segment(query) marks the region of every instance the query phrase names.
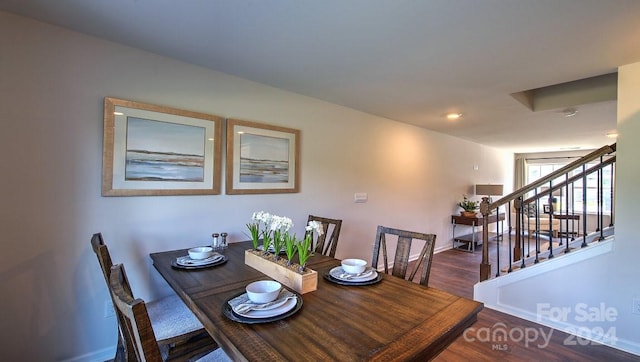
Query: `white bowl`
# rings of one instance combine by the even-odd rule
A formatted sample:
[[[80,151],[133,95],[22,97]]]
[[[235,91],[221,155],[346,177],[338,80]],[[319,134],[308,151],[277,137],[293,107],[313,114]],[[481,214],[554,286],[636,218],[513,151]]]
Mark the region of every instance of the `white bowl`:
[[[213,252],[213,248],[211,247],[206,246],[203,246],[199,247],[195,247],[188,250],[189,257],[192,259],[197,260],[205,259],[210,256]]]
[[[252,302],[257,303],[265,303],[270,302],[274,300],[278,297],[281,287],[281,283],[276,281],[268,280],[262,280],[260,281],[253,282],[246,286],[246,291],[249,298]]]
[[[367,265],[367,261],[360,259],[355,259],[351,258],[353,259],[343,259],[341,263],[343,271],[350,274],[356,274],[364,272],[365,269]]]

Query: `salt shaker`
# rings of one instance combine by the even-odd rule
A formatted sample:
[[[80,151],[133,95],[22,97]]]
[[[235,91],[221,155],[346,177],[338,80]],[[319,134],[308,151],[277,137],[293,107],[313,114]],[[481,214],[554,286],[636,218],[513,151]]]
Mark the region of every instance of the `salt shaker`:
[[[214,248],[218,248],[220,246],[219,243],[219,234],[217,233],[213,233],[212,235],[213,239],[212,246]]]

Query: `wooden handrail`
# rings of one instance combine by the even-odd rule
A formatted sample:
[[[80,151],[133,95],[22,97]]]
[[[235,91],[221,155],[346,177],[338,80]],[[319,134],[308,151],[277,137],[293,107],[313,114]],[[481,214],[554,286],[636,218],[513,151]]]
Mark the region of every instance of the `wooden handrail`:
[[[520,198],[524,195],[540,187],[550,183],[557,178],[600,157],[612,154],[616,151],[616,143],[600,148],[533,182],[491,203],[488,197],[483,197],[480,206],[480,211],[483,217],[482,240],[489,240],[489,217],[493,211],[504,205]],[[615,154],[599,164],[581,172],[579,175],[575,175],[562,183],[557,185],[552,185],[549,189],[535,195],[520,203],[514,203],[515,208],[519,210],[522,205],[552,194],[556,189],[560,189],[569,183],[572,183],[589,174],[615,162]],[[489,259],[488,243],[483,241],[482,248],[482,261],[480,267],[480,281],[488,280],[491,272],[491,265]],[[516,215],[515,233],[516,235],[516,248],[519,250],[520,237],[521,233],[521,214],[519,211]],[[514,260],[519,260],[519,255],[514,255]]]
[[[599,157],[610,154],[616,151],[616,144],[611,144],[613,145],[604,146],[557,170],[544,177],[541,178],[505,196],[490,204],[489,205],[488,210],[495,209],[500,206],[514,200],[518,197],[531,191],[568,172]]]
[[[536,200],[549,195],[554,191],[561,189],[565,186],[565,182],[570,184],[582,178],[584,174],[590,174],[611,164],[615,163],[616,159],[616,156],[612,156],[606,160],[584,171],[579,174],[573,176],[559,184],[555,185],[550,189],[540,192],[536,195],[524,200],[523,199],[523,204],[531,203]]]

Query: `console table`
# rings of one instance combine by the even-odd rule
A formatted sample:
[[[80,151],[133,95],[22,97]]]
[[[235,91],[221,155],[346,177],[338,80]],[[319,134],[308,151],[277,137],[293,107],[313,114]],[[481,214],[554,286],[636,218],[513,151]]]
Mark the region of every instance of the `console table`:
[[[457,215],[451,215],[452,230],[453,248],[460,250],[471,252],[474,252],[476,244],[482,244],[482,230],[476,231],[476,228],[481,227],[484,219],[482,216],[468,217]],[[490,223],[496,223],[500,221],[498,229],[498,235],[502,233],[499,229],[503,229],[502,223],[505,219],[505,213],[501,213],[499,214],[493,214],[489,216],[488,221]],[[467,234],[456,236],[455,232],[456,230],[456,225],[464,225],[471,226],[472,230],[470,234]],[[466,245],[466,250],[460,247],[464,244]]]
[[[566,235],[567,237],[571,236],[571,240],[574,240],[576,236],[580,235],[580,214],[567,213],[569,214],[558,213],[558,214],[554,213],[552,218],[560,220],[560,229],[558,232],[558,236]],[[565,231],[562,230],[564,225],[566,222],[563,220],[570,220],[569,225]],[[574,221],[578,221],[577,224],[577,230],[574,224]]]

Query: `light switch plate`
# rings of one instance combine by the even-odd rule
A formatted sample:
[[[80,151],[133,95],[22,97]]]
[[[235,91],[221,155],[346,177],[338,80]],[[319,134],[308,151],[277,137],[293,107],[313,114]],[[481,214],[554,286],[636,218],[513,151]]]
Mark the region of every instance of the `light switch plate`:
[[[368,198],[368,197],[367,193],[355,193],[354,196],[354,202],[358,203],[362,203],[367,202]]]

